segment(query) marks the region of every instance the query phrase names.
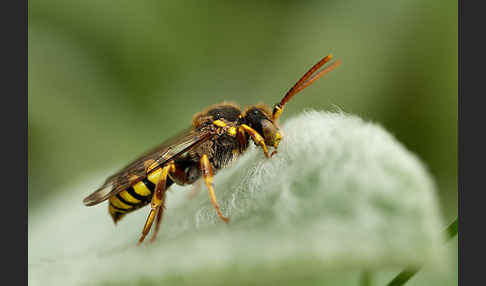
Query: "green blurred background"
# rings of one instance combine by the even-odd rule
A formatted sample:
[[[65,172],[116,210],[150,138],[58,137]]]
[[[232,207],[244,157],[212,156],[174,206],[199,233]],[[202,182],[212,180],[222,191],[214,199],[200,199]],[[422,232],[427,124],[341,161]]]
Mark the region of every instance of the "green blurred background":
[[[90,174],[115,169],[189,124],[192,114],[211,104],[230,99],[243,105],[261,102],[274,104],[307,69],[328,52],[343,61],[341,66],[293,100],[284,113],[283,120],[307,108],[342,110],[381,124],[421,158],[437,180],[444,214],[448,222],[457,212],[457,1],[427,1],[419,0],[377,1],[340,0],[328,1],[162,1],[158,0],[124,1],[88,0],[84,1],[32,0],[29,4],[28,128],[29,136],[29,210],[38,207],[59,189]],[[102,183],[94,181],[93,188]]]
[[[342,110],[381,124],[423,160],[437,181],[443,214],[447,223],[457,215],[457,1],[432,1],[414,0],[380,1],[337,0],[329,1],[163,1],[158,0],[124,1],[88,0],[84,1],[32,0],[29,4],[28,127],[29,175],[29,213],[61,191],[70,192],[65,186],[101,172],[114,171],[142,152],[189,125],[193,114],[211,104],[229,100],[245,105],[260,102],[274,104],[306,70],[322,57],[329,53],[342,60],[342,65],[294,99],[288,106],[282,120],[307,108],[334,110],[338,107]],[[103,182],[90,182],[86,195]]]

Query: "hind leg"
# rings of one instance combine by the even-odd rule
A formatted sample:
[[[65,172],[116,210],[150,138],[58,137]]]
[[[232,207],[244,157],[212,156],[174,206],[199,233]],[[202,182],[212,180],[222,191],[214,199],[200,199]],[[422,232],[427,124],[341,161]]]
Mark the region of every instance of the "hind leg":
[[[154,192],[151,202],[151,210],[147,218],[146,222],[142,231],[142,235],[139,240],[138,245],[142,243],[149,232],[157,214],[157,222],[156,231],[152,240],[155,239],[161,220],[163,213],[164,208],[163,207],[165,198],[166,186],[167,179],[169,172],[174,170],[176,165],[172,162],[161,168],[161,173]]]

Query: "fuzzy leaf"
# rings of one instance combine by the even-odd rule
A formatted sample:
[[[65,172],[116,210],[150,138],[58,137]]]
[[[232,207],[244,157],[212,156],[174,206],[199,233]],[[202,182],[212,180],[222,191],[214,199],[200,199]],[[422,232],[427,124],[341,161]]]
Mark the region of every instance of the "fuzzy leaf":
[[[215,178],[216,193],[224,213],[232,218],[228,225],[220,221],[211,205],[205,188],[192,200],[186,199],[192,187],[172,186],[168,196],[167,207],[159,236],[155,243],[135,246],[149,210],[145,208],[127,216],[115,228],[109,218],[106,204],[89,208],[83,206],[81,200],[104,179],[98,174],[63,195],[52,200],[37,212],[29,214],[29,285],[132,285],[137,283],[147,285],[166,283],[170,285],[216,285],[261,283],[294,284],[304,275],[307,279],[321,283],[336,276],[346,277],[348,271],[389,269],[425,263],[440,268],[447,255],[442,248],[442,222],[439,214],[435,185],[421,162],[381,127],[347,114],[310,111],[289,120],[283,125],[284,137],[279,147],[279,153],[270,159],[265,159],[261,150],[254,146],[230,168],[220,171]]]

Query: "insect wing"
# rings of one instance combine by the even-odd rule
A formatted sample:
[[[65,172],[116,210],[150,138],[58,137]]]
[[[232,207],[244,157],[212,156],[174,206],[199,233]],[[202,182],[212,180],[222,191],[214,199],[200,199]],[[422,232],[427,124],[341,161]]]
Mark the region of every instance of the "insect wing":
[[[94,192],[85,198],[82,202],[87,206],[95,205],[124,190],[136,183],[144,179],[150,171],[154,170],[176,157],[181,155],[192,149],[211,138],[213,134],[211,131],[199,131],[189,128],[146,153],[133,162],[121,169],[120,171],[106,179],[105,183]]]

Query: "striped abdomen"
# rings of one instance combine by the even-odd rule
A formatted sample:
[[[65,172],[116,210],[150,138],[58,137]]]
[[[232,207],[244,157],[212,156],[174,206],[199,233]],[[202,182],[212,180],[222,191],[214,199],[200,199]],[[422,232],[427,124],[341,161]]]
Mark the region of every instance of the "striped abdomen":
[[[126,214],[132,211],[142,207],[150,203],[157,182],[158,182],[161,172],[161,168],[158,168],[153,171],[145,178],[127,189],[109,198],[109,212],[113,219],[115,223],[119,220]],[[166,188],[168,188],[173,182],[173,181],[168,178]]]

